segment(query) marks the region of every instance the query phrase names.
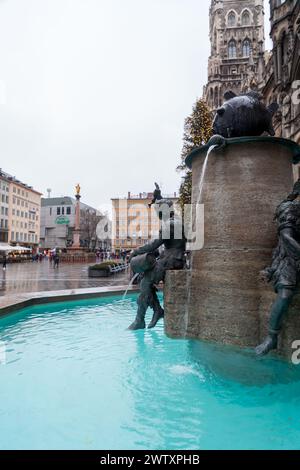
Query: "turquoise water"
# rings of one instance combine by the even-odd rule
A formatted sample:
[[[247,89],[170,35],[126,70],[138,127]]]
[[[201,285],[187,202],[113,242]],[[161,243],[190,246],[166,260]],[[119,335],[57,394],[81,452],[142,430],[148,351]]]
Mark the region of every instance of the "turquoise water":
[[[135,297],[131,296],[125,301],[115,298],[36,306],[0,320],[0,340],[7,345],[6,364],[0,365],[0,449],[273,449],[300,449],[300,368],[272,359],[257,359],[251,354],[198,342],[170,340],[164,336],[162,325],[151,331],[130,332],[126,330],[135,313]]]

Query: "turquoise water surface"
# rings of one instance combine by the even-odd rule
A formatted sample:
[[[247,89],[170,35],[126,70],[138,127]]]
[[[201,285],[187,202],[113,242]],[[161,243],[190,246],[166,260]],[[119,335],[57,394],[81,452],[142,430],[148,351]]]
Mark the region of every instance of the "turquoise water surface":
[[[115,298],[80,301],[31,307],[0,320],[0,341],[6,344],[6,364],[0,364],[0,449],[264,449],[300,449],[300,368],[272,359],[257,359],[250,353],[194,341],[178,341],[165,338],[162,323],[153,331],[130,332],[126,330],[135,315],[135,296],[131,296],[125,301]]]

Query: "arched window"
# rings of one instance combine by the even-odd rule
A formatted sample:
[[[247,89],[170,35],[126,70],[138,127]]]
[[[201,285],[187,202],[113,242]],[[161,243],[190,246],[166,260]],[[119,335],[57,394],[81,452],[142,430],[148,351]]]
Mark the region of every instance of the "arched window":
[[[250,56],[251,48],[251,43],[249,39],[245,39],[243,43],[243,55],[244,57],[248,57]]]
[[[228,16],[228,26],[231,27],[235,26],[236,24],[236,16],[234,12],[230,12]]]
[[[234,40],[232,40],[229,42],[228,49],[228,56],[230,59],[235,58],[236,58],[237,54],[236,43]]]
[[[247,10],[243,12],[242,17],[242,24],[243,26],[247,26],[250,25],[251,19],[249,11],[248,12]]]

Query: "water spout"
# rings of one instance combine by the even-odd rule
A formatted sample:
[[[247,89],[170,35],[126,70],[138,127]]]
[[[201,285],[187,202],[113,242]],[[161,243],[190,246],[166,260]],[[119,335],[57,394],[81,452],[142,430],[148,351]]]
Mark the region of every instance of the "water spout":
[[[211,145],[208,150],[204,163],[202,169],[199,187],[199,192],[197,200],[197,204],[201,204],[202,200],[202,196],[204,183],[204,180],[207,168],[209,157],[210,153],[218,146],[216,145]]]
[[[136,273],[132,278],[130,281],[128,286],[123,296],[123,300],[125,300],[128,292],[131,287],[132,287],[134,282],[139,275],[139,273]]]
[[[187,274],[187,287],[186,285],[187,291],[187,300],[185,308],[184,323],[184,336],[186,339],[189,322],[189,311],[191,296],[191,285],[193,265],[194,253],[195,252],[191,251],[190,256],[190,262],[189,271]],[[196,204],[196,207],[202,203],[202,196],[206,172],[208,164],[210,154],[218,145],[215,144],[210,146],[207,152],[204,163],[202,169],[199,186],[199,191]]]

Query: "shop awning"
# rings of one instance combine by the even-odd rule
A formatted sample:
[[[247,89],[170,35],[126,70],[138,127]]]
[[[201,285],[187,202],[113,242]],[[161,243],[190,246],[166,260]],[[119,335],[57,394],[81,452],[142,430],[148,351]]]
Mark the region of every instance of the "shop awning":
[[[6,243],[0,243],[0,252],[25,252],[31,251],[31,249],[27,247],[19,246],[12,246]]]

